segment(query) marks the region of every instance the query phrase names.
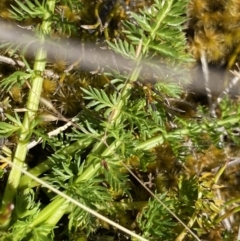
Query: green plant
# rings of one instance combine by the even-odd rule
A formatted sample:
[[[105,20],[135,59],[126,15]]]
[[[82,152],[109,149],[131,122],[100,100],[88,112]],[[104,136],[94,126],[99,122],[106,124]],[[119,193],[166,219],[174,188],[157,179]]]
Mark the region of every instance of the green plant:
[[[15,81],[20,77],[24,79],[29,78],[31,86],[26,106],[27,110],[24,116],[22,124],[17,116],[17,122],[10,118],[17,126],[16,130],[11,129],[14,127],[7,128],[13,132],[18,131],[18,136],[19,140],[14,154],[13,161],[17,166],[23,166],[24,162],[26,158],[27,150],[27,145],[31,137],[32,130],[36,124],[34,122],[39,103],[42,87],[42,83],[43,79],[41,75],[45,68],[47,54],[45,48],[39,48],[36,54],[35,62],[33,70],[30,75],[25,75],[25,73],[20,73],[19,75],[12,77],[13,81]],[[17,188],[19,184],[21,173],[19,170],[14,169],[10,172],[4,195],[2,200],[1,211],[2,214],[9,204],[9,203],[13,203],[13,200],[16,194]],[[48,1],[45,6],[40,7],[35,9],[36,14],[40,14],[43,20],[40,31],[47,33],[50,31],[51,22],[49,20],[50,14],[54,9],[55,1]],[[17,1],[20,7],[24,9],[24,5]],[[8,221],[2,225],[7,226],[9,225],[9,219]],[[40,36],[41,41],[44,41],[43,35]],[[6,129],[3,125],[1,129]],[[31,6],[31,7],[33,11],[33,7]],[[12,84],[12,80],[10,83]]]
[[[204,173],[203,168],[194,169],[198,160],[197,156],[202,156],[200,160],[203,163],[209,146],[215,146],[225,159],[222,136],[223,130],[235,145],[239,145],[239,139],[232,130],[239,124],[240,108],[237,102],[225,99],[220,104],[218,118],[210,117],[203,108],[196,110],[193,119],[182,106],[186,103],[182,100],[183,88],[176,82],[184,79],[184,85],[189,81],[187,77],[170,75],[170,71],[194,62],[187,52],[186,40],[183,31],[187,1],[181,0],[157,1],[136,13],[132,12],[122,25],[121,38],[109,39],[110,27],[108,32],[79,30],[78,26],[94,24],[87,17],[91,3],[83,1],[36,1],[17,2],[10,12],[17,21],[28,20],[35,30],[40,42],[44,43],[46,37],[56,38],[64,38],[72,36],[87,43],[87,35],[94,41],[104,36],[111,51],[124,57],[125,64],[120,71],[106,67],[105,73],[90,74],[81,69],[81,58],[68,63],[68,54],[47,57],[48,51],[42,45],[38,45],[35,60],[27,57],[28,47],[24,47],[24,52],[15,44],[4,45],[7,53],[13,49],[15,56],[21,57],[26,67],[3,78],[0,83],[2,89],[0,95],[6,97],[15,84],[26,90],[23,100],[28,99],[24,115],[13,113],[4,101],[0,102],[0,107],[5,109],[3,120],[0,124],[0,136],[6,138],[16,138],[16,150],[3,149],[5,159],[13,157],[13,164],[21,168],[26,164],[28,172],[34,176],[22,175],[19,169],[14,165],[9,175],[2,200],[0,221],[2,225],[1,238],[5,240],[52,240],[56,239],[85,240],[92,237],[95,231],[113,241],[113,235],[126,236],[108,226],[109,220],[103,220],[91,210],[104,214],[121,225],[130,228],[147,240],[182,240],[187,236],[190,240],[204,238],[210,233],[223,228],[221,222],[225,216],[219,211],[225,208],[216,197],[215,191],[219,189],[218,182],[227,166],[226,164],[215,174]],[[44,142],[40,151],[47,150],[46,157],[41,157],[39,161],[28,165],[26,159],[29,141],[37,139]],[[56,138],[49,136],[46,131],[59,125],[45,125],[44,116],[54,120],[67,122],[68,131],[61,129]],[[49,65],[58,77],[46,81],[44,69]],[[114,8],[107,15],[110,24],[112,18],[112,12],[116,14],[120,1],[114,2]],[[136,182],[133,175],[138,176],[139,181],[150,188],[151,194]],[[44,188],[42,181],[47,182],[51,187]],[[222,164],[224,160],[218,160],[215,166]],[[74,198],[75,202],[71,199],[66,199],[66,195]],[[152,75],[152,69],[158,70]],[[46,83],[42,91],[44,78]],[[229,214],[239,210],[230,210]],[[11,204],[15,206],[13,210]]]

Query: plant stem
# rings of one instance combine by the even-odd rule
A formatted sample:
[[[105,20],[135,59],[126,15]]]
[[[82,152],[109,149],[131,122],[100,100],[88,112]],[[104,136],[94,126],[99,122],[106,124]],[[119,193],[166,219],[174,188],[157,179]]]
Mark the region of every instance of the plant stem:
[[[141,143],[135,147],[135,150],[149,150],[157,146],[162,144],[163,142],[169,138],[172,138],[180,136],[185,136],[190,134],[191,132],[191,128],[187,129],[188,128],[184,129],[180,129],[173,131],[169,133],[165,133],[164,135],[158,135],[145,141]],[[237,124],[240,120],[240,115],[232,117],[222,120],[219,120],[215,123],[206,126],[206,124],[199,125],[195,131],[194,132],[196,135],[206,133],[208,133],[208,127],[217,126],[223,126],[226,124],[232,125]]]
[[[143,142],[139,144],[135,147],[135,150],[149,150],[163,143],[165,139],[168,139],[169,137],[180,136],[178,135],[184,136],[189,135],[190,131],[189,129],[180,129],[169,133],[165,133],[164,135],[160,134]],[[91,141],[81,142],[83,141],[78,141],[58,152],[56,153],[58,154],[71,155],[76,151],[80,149],[83,149],[89,146],[92,142]],[[29,173],[36,175],[34,176],[38,176],[40,175],[51,168],[53,164],[53,162],[49,159],[48,159],[37,166],[28,171],[31,172]],[[229,123],[233,125],[239,122],[240,121],[240,117],[229,117],[228,119],[222,120],[217,121],[216,125],[219,126]],[[20,183],[20,187],[23,188],[27,186],[29,187],[29,185],[31,181],[29,177],[25,176],[23,176]],[[199,125],[199,129],[196,134],[202,134],[206,128],[206,124],[201,124],[203,125]],[[31,185],[34,185],[34,182],[32,182]],[[104,148],[106,148],[105,144],[104,146],[103,144]]]
[[[112,112],[109,118],[109,123],[112,124],[117,124],[122,121],[121,120],[120,114],[124,105],[130,97],[132,85],[131,83],[136,81],[138,78],[142,68],[139,64],[141,60],[136,55],[137,59],[137,65],[133,70],[130,75],[128,79],[129,79],[122,90],[119,96],[119,100],[115,110]],[[165,3],[166,5],[164,9],[165,13],[165,14],[160,13],[163,15],[162,17],[157,23],[154,29],[151,33],[151,35],[147,42],[144,45],[141,56],[143,57],[147,54],[148,48],[148,46],[150,42],[150,38],[154,39],[155,34],[162,22],[165,16],[171,8],[172,2],[171,0],[171,3]],[[94,149],[98,150],[106,148],[105,143],[101,142],[100,144],[95,145]],[[33,170],[42,170],[41,173],[45,171],[46,163],[44,162],[41,167],[42,168],[37,167]],[[29,178],[26,177],[25,180],[21,183],[27,183]],[[162,142],[162,135],[161,137],[160,136]]]
[[[54,226],[65,213],[70,205],[65,205],[68,201],[64,200],[62,197],[58,197],[55,199],[39,213],[35,220],[32,222],[31,227],[36,227],[36,226],[44,221],[49,225],[53,225]],[[94,177],[94,176],[98,171],[101,165],[100,163],[95,164],[90,162],[92,161],[87,159],[86,163],[88,163],[88,167],[85,170],[75,181],[75,183],[78,183],[84,180],[88,180]],[[116,148],[122,143],[120,142],[116,142],[118,143],[113,143],[107,148],[102,152],[102,156],[107,156]],[[50,218],[52,214],[56,217],[54,218]],[[56,214],[56,210],[62,210],[57,212],[57,216]],[[65,208],[60,208],[61,206],[65,206]]]
[[[55,225],[68,209],[68,205],[65,205],[67,202],[61,197],[57,197],[56,199],[52,201],[49,205],[42,210],[34,221],[32,222],[31,227],[37,226],[40,223],[44,220],[47,225]],[[95,154],[95,155],[98,154],[102,156],[107,156],[114,152],[114,151],[121,143],[120,141],[116,142],[117,141],[113,141],[111,145],[109,145],[106,149],[105,138],[103,135],[102,141],[94,146],[92,150]],[[125,101],[129,98],[130,94],[131,85],[127,84],[126,84],[120,96],[118,104],[118,108],[116,108],[116,110],[113,115],[109,121],[112,124],[118,121],[118,118],[120,118],[120,114]],[[96,164],[93,164],[91,158],[88,158],[86,162],[88,166],[88,168],[76,179],[75,183],[92,178],[98,171],[100,167],[100,163]],[[55,216],[55,210],[59,209],[61,205],[65,206],[65,208],[61,208],[61,211],[56,214],[58,215],[54,217],[56,218],[50,218],[53,214],[53,212]],[[133,74],[131,79],[135,79],[136,80],[138,76],[135,75],[135,71],[133,71]],[[139,74],[140,73],[140,69],[138,69],[137,73]]]
[[[13,163],[21,167],[22,167],[25,161],[26,156],[27,152],[27,145],[31,136],[32,131],[30,126],[32,121],[34,121],[35,115],[38,109],[39,100],[42,88],[43,79],[39,74],[33,78],[28,100],[27,105],[27,110],[24,116],[23,124],[20,135],[19,140],[13,159]],[[9,175],[4,194],[0,211],[2,214],[9,204],[13,203],[13,200],[16,194],[17,189],[20,181],[21,173],[18,169],[12,168],[12,169]],[[40,62],[34,66],[34,71],[40,73],[44,70],[45,66],[46,58],[46,52],[41,47],[37,53],[35,63]]]
[[[187,226],[190,230],[194,224],[197,218],[198,212],[199,211],[195,211],[192,216],[187,225]],[[186,236],[188,232],[188,231],[185,227],[183,230],[178,236],[175,240],[176,241],[182,241]],[[199,189],[198,196],[197,200],[201,200],[201,199],[203,195],[203,194]]]
[[[83,150],[91,145],[93,141],[91,140],[93,139],[89,139],[85,141],[81,140],[77,141],[69,146],[66,147],[59,150],[55,153],[56,157],[58,155],[63,155],[67,157],[73,155],[76,151]],[[35,176],[38,176],[50,169],[54,164],[54,162],[50,159],[52,158],[48,158],[48,159],[44,161],[35,167],[28,171]],[[31,187],[31,188],[39,184],[32,180],[27,176],[22,176],[20,181],[19,188],[22,189],[29,187]]]
[[[42,74],[45,69],[47,53],[43,47],[41,47],[37,50],[34,66],[34,71],[32,77],[30,90],[26,107],[27,111],[25,113],[17,147],[13,159],[13,163],[20,167],[22,167],[24,164],[27,152],[27,146],[32,133],[32,128],[35,128],[32,124],[34,121],[36,113],[38,110],[39,102],[42,89],[42,85],[43,81]],[[12,168],[8,178],[2,202],[0,213],[3,213],[9,204],[12,204],[20,181],[21,173],[18,169]],[[47,9],[46,13],[43,19],[43,22],[41,27],[42,33],[48,33],[50,29],[51,22],[49,21],[50,15],[49,11],[53,12],[55,7],[55,0],[49,0],[46,5]],[[10,220],[9,218],[2,226],[2,228],[7,228],[9,224]],[[44,40],[44,35],[40,35],[41,42],[45,41]]]
[[[65,210],[69,205],[66,206],[66,203],[69,203],[66,200],[59,196],[59,197],[56,198],[42,210],[32,222],[29,226],[30,229],[35,227],[41,223],[46,221],[49,217],[53,216],[55,217],[55,221],[54,226],[59,220],[59,211],[57,216],[55,216],[56,212],[57,209],[58,211],[60,207],[66,207],[62,210],[61,208],[61,212],[60,214],[61,218],[62,216],[65,211]]]

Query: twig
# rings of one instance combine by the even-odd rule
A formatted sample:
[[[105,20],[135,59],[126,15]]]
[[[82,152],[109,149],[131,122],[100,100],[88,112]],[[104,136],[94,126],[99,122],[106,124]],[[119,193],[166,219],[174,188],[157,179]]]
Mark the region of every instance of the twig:
[[[226,219],[222,220],[222,222],[225,228],[229,231],[230,231],[232,230],[231,223],[229,219],[230,218],[224,218]],[[222,198],[221,194],[220,189],[217,189],[216,191],[218,199],[221,200],[222,200]],[[224,208],[222,208],[220,212],[221,217],[222,216],[226,214],[224,213],[226,213]]]
[[[52,131],[47,133],[48,137],[50,138],[50,137],[58,135],[59,133],[64,131],[69,127],[73,124],[72,123],[77,119],[72,118],[71,121],[68,122],[64,125]],[[42,143],[43,139],[41,136],[38,140],[35,140],[28,144],[27,149],[29,150],[35,146],[41,143]]]
[[[1,62],[15,66],[16,64],[21,67],[25,67],[25,63],[23,61],[17,60],[13,60],[12,58],[8,57],[7,57],[0,55],[0,62]]]
[[[239,76],[235,76],[230,82],[223,92],[222,93],[217,99],[217,102],[214,106],[217,104],[219,104],[223,97],[228,94],[233,87],[238,83],[240,79]],[[236,75],[237,72],[235,71],[231,71],[232,73]]]
[[[235,75],[235,77],[229,82],[227,86],[224,90],[218,97],[216,102],[214,103],[213,104],[213,108],[214,110],[219,103],[220,103],[224,96],[228,95],[231,89],[233,89],[234,86],[238,83],[240,79],[240,75],[239,71],[230,71],[231,73]],[[239,66],[237,64],[237,66],[239,70]]]
[[[42,97],[40,97],[40,102],[46,106],[46,107],[50,109],[56,114],[59,119],[64,121],[68,123],[70,122],[72,126],[73,125],[76,128],[80,130],[82,129],[79,127],[80,126],[72,122],[72,120],[68,119],[65,117],[59,112],[55,109],[51,102]]]
[[[202,66],[202,69],[204,77],[205,88],[207,95],[208,101],[210,112],[213,117],[216,117],[215,109],[212,107],[214,107],[212,101],[212,95],[211,90],[209,84],[209,70],[205,51],[201,51],[201,58],[200,58]]]
[[[238,164],[240,164],[240,158],[237,158],[233,160],[228,162],[226,168],[232,167]],[[217,172],[221,167],[217,167],[215,168],[214,168],[210,171],[214,172]]]
[[[12,58],[1,55],[0,56],[0,62],[1,62],[14,66],[18,65],[19,66],[23,68],[26,67],[25,63],[23,61],[19,60],[15,60]],[[50,78],[50,77],[54,79],[58,79],[61,77],[53,71],[54,70],[47,69],[43,71],[45,76]]]

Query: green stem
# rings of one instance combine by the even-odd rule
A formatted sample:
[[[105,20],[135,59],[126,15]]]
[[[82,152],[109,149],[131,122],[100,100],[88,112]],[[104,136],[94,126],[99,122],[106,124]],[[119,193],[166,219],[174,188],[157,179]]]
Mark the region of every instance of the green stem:
[[[68,204],[67,206],[68,201],[66,201],[61,197],[57,197],[48,205],[43,209],[30,225],[30,228],[36,227],[38,225],[43,222],[45,222],[49,225],[53,225],[54,226],[64,214],[69,206]],[[81,182],[82,181],[91,179],[98,171],[100,167],[100,163],[96,164],[91,163],[91,161],[89,157],[87,161],[87,162],[89,166],[86,169],[76,180],[75,183]],[[67,153],[69,155],[77,150],[82,146],[82,148],[91,144],[91,142],[85,142],[83,145],[82,141],[78,141],[76,142],[70,146],[65,148],[63,152]],[[112,143],[107,149],[105,146],[104,150],[99,150],[99,146],[98,149],[100,155],[102,152],[102,156],[107,156],[115,150],[121,143],[120,141]],[[49,168],[47,164],[48,161],[50,165],[50,160],[48,160],[43,163],[39,165],[32,170],[31,171],[32,174],[40,175],[41,174],[43,170],[45,170]],[[22,184],[23,186],[27,185],[27,182],[32,180],[26,178],[22,180]],[[95,154],[96,152],[98,150],[95,150]],[[56,210],[58,210],[57,214]]]
[[[61,217],[66,213],[69,206],[70,205],[65,205],[69,202],[60,197],[58,197],[55,199],[41,211],[31,224],[31,228],[35,227],[41,223],[46,221],[48,225],[50,225],[55,226]],[[96,164],[91,162],[91,160],[87,160],[86,163],[88,163],[88,167],[85,170],[75,181],[75,183],[78,183],[84,180],[88,180],[94,177],[102,165],[99,163]],[[113,143],[107,148],[102,152],[102,156],[107,156],[115,150],[113,149],[117,148],[121,144],[120,140],[119,142],[115,142]],[[54,215],[53,219],[51,216]],[[66,208],[61,208],[63,206]],[[56,210],[58,210],[57,214]]]
[[[69,146],[66,147],[56,152],[56,155],[63,155],[67,157],[70,156],[72,156],[76,151],[83,150],[91,145],[93,141],[92,139],[89,139],[84,141],[82,140],[77,141]],[[54,162],[50,159],[52,158],[48,158],[48,159],[44,161],[35,167],[28,171],[35,176],[38,176],[50,169],[51,169],[54,164]],[[24,189],[28,187],[32,187],[31,188],[37,185],[39,185],[33,181],[27,176],[22,176],[19,186],[20,189]]]
[[[33,227],[39,224],[40,223],[44,220],[46,225],[51,225],[55,226],[62,217],[66,212],[69,207],[68,201],[61,197],[58,197],[53,201],[40,212],[39,216],[35,219],[31,225]],[[100,168],[100,164],[96,164],[98,165],[93,165],[89,166],[81,176],[75,181],[76,183],[84,180],[88,180],[94,176],[99,169]]]
[[[191,229],[197,219],[198,211],[195,211],[192,216],[187,225],[188,228]],[[186,236],[188,233],[188,231],[185,227],[183,230],[178,236],[175,240],[176,241],[182,241]],[[203,196],[203,194],[199,189],[198,198],[197,200],[200,200]]]
[[[223,221],[225,219],[236,213],[240,211],[240,207],[239,206],[237,207],[227,211],[226,213],[215,220],[215,223],[219,223]]]
[[[168,139],[169,137],[180,136],[178,135],[184,136],[188,135],[190,133],[189,129],[180,129],[169,133],[165,133],[164,135],[161,134],[145,141],[139,144],[135,147],[135,150],[149,150],[163,143],[165,139]],[[73,144],[63,149],[58,152],[57,153],[71,156],[73,153],[80,149],[82,150],[92,144],[92,142],[91,141],[81,142],[83,141],[78,141]],[[30,172],[30,173],[36,176],[40,175],[51,168],[53,164],[53,162],[49,159],[48,159],[37,166],[28,171]],[[227,123],[235,124],[239,122],[240,121],[240,117],[231,117],[226,120],[220,120],[215,124],[219,126],[223,125]],[[29,186],[34,185],[34,184],[29,177],[25,176],[24,175],[21,179],[20,186],[22,188]],[[195,134],[200,134],[206,129],[206,125],[204,123],[203,125],[199,125],[199,131]],[[107,147],[104,145],[98,144],[104,149]],[[100,148],[99,145],[98,148]]]
[[[132,72],[130,75],[129,79],[123,88],[119,96],[118,103],[114,111],[112,111],[112,112],[109,119],[109,123],[112,124],[119,125],[117,124],[121,123],[121,115],[122,109],[125,103],[127,103],[128,99],[130,98],[132,86],[132,83],[136,81],[138,78],[142,68],[141,66],[137,66]]]
[[[120,119],[116,120],[114,119],[118,118],[118,117],[122,110],[122,108],[129,98],[131,93],[131,89],[132,87],[131,83],[136,81],[138,78],[142,68],[139,64],[141,60],[142,59],[137,59],[137,65],[132,72],[128,82],[125,86],[122,91],[116,111],[112,113],[112,114],[111,118],[114,123],[114,120],[117,125]],[[159,19],[155,26],[155,28],[151,32],[149,37],[148,38],[146,43],[144,43],[144,46],[141,52],[142,52],[141,56],[143,57],[146,55],[149,48],[149,45],[151,42],[155,37],[155,35],[159,28],[162,23],[163,20],[167,14],[171,9],[172,5],[172,0],[164,4],[166,5],[163,11],[165,11],[165,13],[164,15],[161,11],[158,15],[162,17],[160,18],[157,17],[157,19]]]
[[[42,85],[43,81],[42,74],[45,69],[47,55],[46,51],[42,46],[37,51],[35,60],[34,67],[33,77],[30,84],[31,84],[30,90],[26,107],[27,111],[25,113],[22,126],[18,144],[13,158],[13,163],[18,166],[23,167],[25,160],[27,152],[27,146],[32,133],[33,124],[30,124],[34,121],[36,113],[38,110],[39,102],[42,89]],[[0,213],[4,212],[8,205],[14,203],[14,198],[20,181],[21,173],[18,169],[12,168],[12,169],[9,175],[5,190],[3,197],[2,202]],[[46,11],[41,28],[43,33],[48,33],[50,29],[51,22],[49,22],[50,13],[49,11],[53,12],[55,5],[55,0],[48,0],[47,7],[48,11]],[[10,221],[9,218],[2,226],[2,228],[7,228]],[[42,43],[44,40],[43,36],[40,36]]]
[[[124,87],[121,92],[119,96],[119,100],[115,110],[111,113],[109,120],[110,124],[118,124],[120,121],[120,114],[124,105],[124,103],[126,103],[129,98],[131,94],[132,82],[135,82],[138,78],[142,68],[138,64],[133,70],[129,77],[129,81]],[[166,6],[164,10],[165,11],[165,15],[159,12],[160,17],[161,15],[162,14],[162,17],[157,23],[153,31],[152,31],[150,36],[152,40],[153,39],[157,30],[158,30],[166,14],[170,11],[172,3],[172,0],[170,4],[166,3],[168,5],[166,9]],[[34,171],[34,174],[39,175],[45,171],[48,166],[49,162],[50,161],[46,161],[33,169],[31,170]],[[156,142],[158,143],[162,143],[163,141],[163,137],[161,136],[154,139],[150,140],[145,143],[143,143],[143,146],[147,146],[149,150],[152,145],[156,146]],[[95,150],[103,150],[106,148],[105,143],[101,142],[100,142],[92,149]],[[150,43],[150,37],[147,43],[145,43],[141,53],[144,53],[140,56],[144,56],[147,52],[149,43]],[[25,176],[23,182],[22,180],[22,185],[24,185],[29,182],[29,178]],[[136,149],[141,149],[141,145],[140,147]],[[136,61],[139,63],[140,61],[141,60]]]
[[[56,225],[60,218],[64,215],[68,208],[67,202],[62,197],[58,197],[51,202],[48,206],[43,209],[32,223],[31,228],[36,226],[45,220],[48,225]],[[115,152],[113,151],[122,143],[119,141],[113,141],[111,145],[109,145],[106,149],[105,136],[103,136],[102,141],[98,143],[93,147],[92,151],[95,155],[97,154],[103,156],[107,156]],[[127,84],[123,90],[120,97],[116,110],[111,118],[110,123],[112,124],[117,122],[120,117],[119,113],[120,114],[125,101],[127,100],[130,94],[131,85]],[[80,181],[87,180],[94,177],[94,176],[98,171],[100,167],[100,163],[93,165],[91,157],[86,160],[88,167],[76,180],[75,183],[79,183]],[[136,68],[131,75],[131,79],[137,79],[136,72]],[[61,210],[57,213],[57,217],[55,214],[55,210]],[[138,69],[137,73],[140,74],[140,70],[141,69],[137,68]],[[63,204],[65,208],[60,208]],[[55,217],[53,218],[50,217],[54,214]]]
[[[189,221],[187,225],[188,228],[191,229],[195,222],[196,221],[198,212],[195,212]],[[175,240],[176,241],[181,241],[185,238],[188,233],[188,230],[185,228],[178,236]]]
[[[61,197],[56,197],[54,200],[41,211],[29,226],[30,229],[35,227],[41,223],[44,222],[50,217],[55,215],[56,210],[59,210],[63,205],[65,208],[65,204],[69,202],[65,200]],[[63,214],[64,213],[62,209],[61,210],[61,218]],[[57,216],[56,219],[58,219]],[[64,210],[65,212],[65,209]]]
[[[240,202],[240,197],[236,197],[238,198],[234,198],[226,202],[225,203],[223,206],[223,208],[227,207],[233,204],[238,203]]]
[[[24,116],[23,124],[19,140],[13,159],[13,163],[19,167],[23,167],[25,160],[27,152],[27,146],[29,142],[29,138],[31,137],[31,122],[34,121],[35,115],[38,109],[39,100],[42,88],[43,79],[39,74],[33,78],[28,100],[27,105],[27,110]],[[4,194],[1,207],[0,214],[6,209],[9,204],[13,203],[13,200],[16,194],[17,189],[20,181],[21,173],[18,169],[12,168],[12,169],[9,175]],[[36,63],[34,67],[34,71],[37,73],[41,73],[45,68],[46,52],[42,48],[37,52],[36,59]],[[39,63],[41,60],[41,64]]]
[[[31,226],[32,228],[38,225],[43,222],[54,226],[66,211],[68,206],[66,201],[60,197],[56,197],[48,206],[43,209],[32,223]],[[131,94],[132,85],[131,83],[137,80],[142,69],[140,65],[136,65],[138,66],[134,68],[126,82],[127,82],[125,86],[122,90],[119,96],[118,101],[115,108],[109,117],[109,121],[110,125],[117,125],[122,122],[121,117],[122,110],[129,98]],[[105,137],[104,135],[101,142],[96,144],[93,148],[92,151],[94,155],[105,156],[114,155],[115,151],[121,143],[113,140],[106,140],[107,132]],[[157,19],[160,19],[156,24],[153,31],[151,32],[149,40],[146,41],[142,50],[142,56],[144,57],[147,53],[151,40],[155,38],[155,34],[163,20],[171,8],[173,0],[169,0],[171,1],[166,1],[163,7],[163,12],[159,13],[160,16],[162,16],[161,19],[157,17]],[[92,163],[92,160],[89,158],[86,162],[87,166],[86,170],[76,179],[75,183],[94,177],[98,171],[100,167],[100,163]],[[148,141],[147,146],[145,142],[145,144],[148,149],[153,145],[160,142],[164,140],[162,135],[155,140],[153,139]],[[56,219],[50,216],[55,214],[56,210],[58,210]],[[109,147],[106,147],[106,142],[111,143]],[[59,208],[64,204],[64,208]],[[185,131],[188,132],[188,130]]]
[[[64,198],[60,197],[56,197],[53,201],[44,208],[37,216],[31,224],[29,228],[33,228],[43,222],[47,222],[48,225],[52,225],[55,226],[60,219],[65,213],[69,207],[68,202]],[[93,177],[99,169],[100,167],[100,163],[98,164],[89,166],[76,181],[77,182],[84,181],[82,180],[87,180]],[[58,210],[57,214],[56,210]],[[55,216],[53,217],[50,216]]]
[[[173,131],[169,133],[164,133],[164,135],[161,134],[152,138],[149,139],[139,144],[135,147],[135,150],[149,150],[159,145],[163,144],[164,140],[168,140],[166,139],[182,136],[186,136],[190,134],[191,134],[191,128],[187,129],[180,129]],[[195,135],[204,133],[205,131],[207,134],[209,128],[212,128],[212,126],[220,127],[226,125],[226,124],[231,125],[229,124],[233,125],[239,123],[240,119],[240,115],[234,117],[230,117],[226,119],[217,121],[216,123],[208,125],[209,127],[206,126],[206,124],[199,125],[196,130],[194,130]]]

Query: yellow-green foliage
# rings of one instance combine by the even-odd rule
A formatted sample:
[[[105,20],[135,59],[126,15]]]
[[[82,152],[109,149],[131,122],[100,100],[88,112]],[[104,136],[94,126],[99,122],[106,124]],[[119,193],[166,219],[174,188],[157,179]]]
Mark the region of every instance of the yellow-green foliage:
[[[196,103],[188,103],[181,80],[189,80],[183,71],[193,60],[187,51],[187,43],[184,31],[188,15],[189,26],[195,33],[189,48],[198,60],[202,50],[206,51],[209,62],[221,63],[225,58],[230,64],[238,54],[238,13],[237,2],[170,0],[141,1],[133,0],[71,0],[21,1],[10,1],[13,6],[6,5],[0,16],[7,19],[12,15],[20,27],[30,27],[29,34],[34,30],[35,35],[50,44],[46,51],[41,44],[32,49],[11,42],[4,46],[1,54],[23,65],[0,64],[0,128],[1,154],[29,171],[86,206],[106,215],[111,219],[151,241],[211,240],[232,241],[238,234],[238,221],[232,224],[232,232],[225,228],[223,220],[238,212],[238,168],[228,168],[227,163],[238,151],[240,142],[239,137],[240,105],[236,102],[224,98],[218,108],[217,118],[212,117],[207,108]],[[2,203],[0,217],[0,240],[24,241],[29,240],[115,240],[134,240],[98,218],[69,202],[18,172],[19,181],[15,183],[16,169],[7,167],[5,162],[0,168],[0,187],[6,194],[0,193]],[[231,26],[222,21],[227,14],[232,16]],[[43,142],[32,149],[27,149],[34,141]],[[77,50],[83,51],[76,57],[70,56]],[[86,62],[86,50],[91,56],[91,61]],[[40,106],[36,102],[33,110],[30,104],[41,99]],[[121,54],[123,63],[116,62]],[[106,60],[105,53],[110,53],[110,58]],[[144,185],[154,192],[145,191]],[[7,16],[5,10],[10,10],[11,14]],[[47,119],[52,123],[46,124]],[[24,121],[26,115],[28,122]]]

